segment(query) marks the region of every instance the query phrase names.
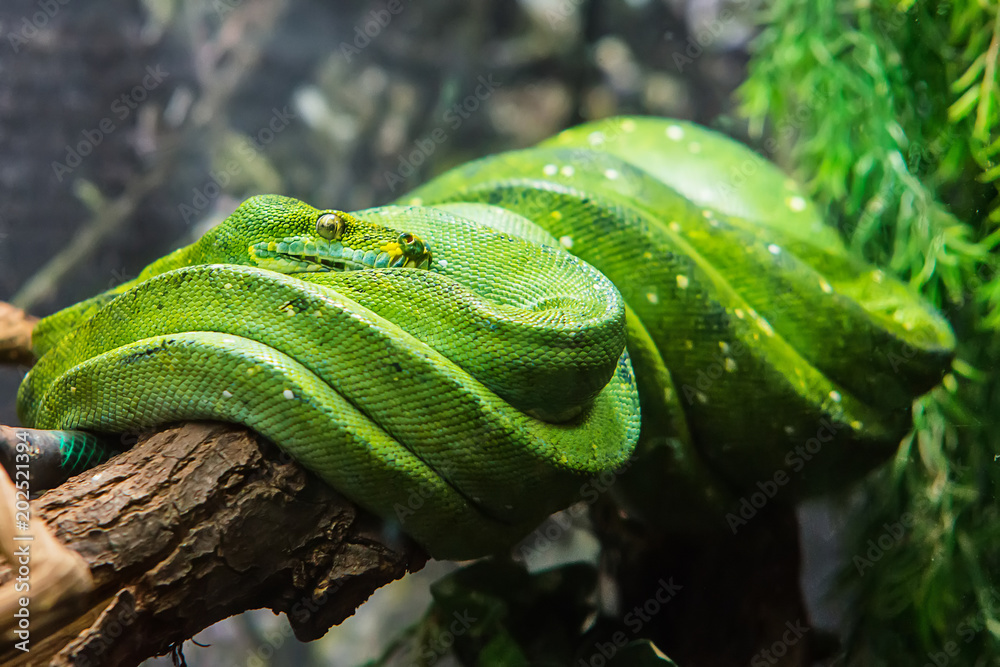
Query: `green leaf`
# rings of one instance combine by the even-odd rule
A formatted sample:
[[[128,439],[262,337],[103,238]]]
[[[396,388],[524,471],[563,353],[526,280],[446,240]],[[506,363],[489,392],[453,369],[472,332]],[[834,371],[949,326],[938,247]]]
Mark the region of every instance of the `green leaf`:
[[[948,108],[948,117],[951,122],[955,123],[966,117],[975,109],[979,99],[979,88],[975,87],[968,90],[955,102]]]
[[[628,644],[615,653],[607,663],[608,667],[677,667],[676,663],[659,650],[651,641],[643,639],[634,641]]]

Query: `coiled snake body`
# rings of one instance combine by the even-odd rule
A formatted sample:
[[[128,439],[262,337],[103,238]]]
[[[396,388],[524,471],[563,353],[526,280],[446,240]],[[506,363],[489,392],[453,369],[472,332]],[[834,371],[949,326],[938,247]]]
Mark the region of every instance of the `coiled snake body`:
[[[795,494],[820,491],[851,480],[890,454],[909,420],[908,403],[938,381],[953,351],[948,325],[902,284],[852,259],[795,186],[746,148],[697,126],[667,119],[617,118],[573,128],[537,148],[491,156],[446,173],[390,206],[352,213],[317,210],[293,199],[269,195],[252,198],[203,239],[152,264],[134,281],[42,320],[33,339],[40,360],[21,386],[18,410],[29,427],[115,433],[182,419],[217,419],[243,423],[262,433],[351,499],[400,525],[438,557],[466,558],[508,547],[548,514],[573,502],[587,476],[621,467],[639,443],[640,455],[667,468],[643,471],[673,489],[744,488],[788,466],[788,453],[822,432],[819,460],[793,476]],[[85,458],[67,438],[65,460]],[[641,491],[642,503],[666,502]]]

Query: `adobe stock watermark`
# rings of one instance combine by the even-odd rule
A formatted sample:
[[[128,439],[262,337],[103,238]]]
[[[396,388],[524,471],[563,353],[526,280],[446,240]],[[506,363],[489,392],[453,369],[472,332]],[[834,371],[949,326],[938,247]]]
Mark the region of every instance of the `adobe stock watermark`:
[[[769,647],[761,650],[752,657],[750,663],[751,667],[769,667],[778,663],[788,652],[791,647],[795,646],[810,629],[808,626],[803,625],[802,620],[798,619],[794,622],[786,621],[786,629],[782,636]]]
[[[7,38],[15,54],[19,53],[20,49],[38,35],[40,30],[47,26],[51,19],[58,13],[62,6],[68,4],[71,0],[38,0],[36,4],[40,9],[29,16],[23,16],[16,32],[12,31],[7,33]]]
[[[958,136],[949,128],[938,134],[933,140],[920,144],[914,142],[906,149],[906,162],[898,155],[890,159],[890,165],[913,174],[919,173],[922,163],[935,164],[954,142],[958,140]],[[889,207],[898,202],[905,188],[904,182],[898,177],[891,181],[887,190],[881,191],[868,200],[860,216],[847,230],[853,234],[855,229],[870,227]],[[885,171],[892,171],[888,167]]]
[[[297,623],[304,624],[325,605],[326,601],[341,589],[343,582],[339,582],[329,588],[322,591],[316,596],[303,596],[286,612],[289,622],[280,624],[267,633],[264,637],[264,641],[255,648],[247,651],[245,660],[243,664],[247,667],[266,667],[271,664],[276,652],[288,639],[292,638],[294,631],[290,621],[294,618]],[[289,456],[287,460],[292,460]]]
[[[683,384],[680,389],[689,406],[697,402],[704,404],[709,400],[708,392],[715,383],[728,374],[736,373],[739,369],[744,357],[750,350],[750,346],[742,341],[736,340],[731,343],[724,341],[718,341],[718,349],[714,349],[708,364],[698,370],[692,382]],[[735,316],[740,319],[747,317],[758,322],[760,326],[770,328],[772,322],[782,322],[786,316],[792,316],[802,311],[804,298],[798,293],[788,290],[773,293],[770,303],[766,304],[766,317],[751,308],[744,309],[738,308],[734,309]],[[768,249],[770,253],[780,252],[780,248],[771,243]]]
[[[265,146],[269,144],[291,124],[291,120],[298,117],[286,104],[282,109],[272,108],[272,115],[268,123],[253,136],[242,138],[237,149],[240,159],[231,159],[221,169],[209,171],[209,179],[204,185],[192,188],[193,196],[189,203],[178,204],[178,210],[185,222],[189,224],[198,219],[221,194],[226,186],[253,161],[259,159]]]
[[[894,345],[881,351],[885,356],[891,367],[893,373],[899,373],[901,367],[908,364],[923,350],[939,348],[941,344],[940,339],[927,329],[920,329],[910,333],[911,337],[909,340],[896,340]]]
[[[213,0],[212,4],[212,8],[215,12],[217,19],[221,21],[229,14],[242,6],[243,6],[245,0]]]
[[[734,535],[751,520],[792,480],[784,469],[777,469],[770,478],[756,482],[757,491],[739,498],[737,511],[727,513],[725,517],[727,524]],[[784,461],[786,466],[796,473],[800,472],[822,449],[825,444],[833,441],[836,432],[846,427],[847,424],[832,421],[823,417],[815,436],[796,446],[786,454]]]
[[[580,6],[583,4],[584,0],[562,0],[557,6],[547,8],[544,13],[546,19],[550,28],[555,29],[561,24],[568,20],[573,14],[577,14]]]
[[[698,30],[696,34],[687,36],[687,43],[682,52],[675,50],[672,57],[678,72],[683,72],[684,67],[690,64],[703,55],[704,51],[718,40],[723,34],[727,26],[733,24],[738,17],[740,11],[744,9],[750,4],[750,0],[733,0],[724,5],[722,9],[712,21]]]
[[[956,633],[965,645],[970,644],[980,632],[986,630],[996,617],[998,610],[998,602],[1000,602],[996,589],[990,588],[984,606],[970,618],[961,622],[956,628]],[[962,645],[950,639],[937,651],[932,651],[927,653],[928,662],[923,663],[922,667],[946,667],[953,663],[954,658],[958,657],[962,650]],[[1000,666],[1000,658],[994,657],[990,665]]]
[[[912,528],[916,522],[915,515],[905,511],[896,522],[883,524],[884,531],[876,538],[869,539],[867,543],[867,549],[863,555],[854,555],[853,562],[860,576],[864,576],[865,571],[873,567],[883,556],[887,552],[902,542],[908,530]]]
[[[613,633],[607,642],[599,641],[594,643],[590,656],[579,658],[573,667],[603,667],[623,648],[631,641],[636,638],[645,626],[683,589],[682,585],[674,583],[672,576],[667,580],[660,578],[657,582],[659,586],[651,597],[641,605],[637,605],[623,617],[623,623],[631,632],[631,638],[625,631],[619,630]]]
[[[435,152],[438,146],[445,143],[450,135],[440,125],[423,137],[413,142],[413,149],[406,153],[400,153],[398,157],[399,163],[395,172],[385,171],[383,175],[391,192],[395,192],[397,186],[404,183],[406,179],[414,175],[419,167]],[[472,93],[453,105],[445,111],[442,118],[452,132],[457,131],[466,120],[481,107],[482,103],[489,99],[495,90],[503,85],[491,74],[477,77],[478,84]]]
[[[765,152],[774,155],[783,143],[792,141],[813,114],[826,104],[827,99],[822,91],[815,91],[810,99],[804,100],[797,104],[793,112],[785,118],[763,141],[761,145]],[[712,199],[716,201],[734,200],[738,191],[742,190],[760,169],[775,166],[768,160],[753,150],[744,160],[729,167],[728,178],[720,180],[716,183],[707,186],[713,194]],[[810,204],[803,195],[788,198],[786,204],[792,211],[797,213],[806,209]]]
[[[436,664],[437,660],[446,654],[454,644],[456,638],[466,633],[472,625],[479,620],[471,615],[467,609],[460,614],[456,611],[452,613],[453,619],[447,627],[441,627],[434,636],[425,646],[421,656],[427,662],[423,664]]]
[[[963,650],[963,646],[971,643],[979,633],[988,630],[989,625],[993,623],[997,613],[997,606],[998,598],[995,589],[990,589],[990,593],[983,608],[969,619],[961,621],[954,631],[962,641],[962,645],[954,640],[950,640],[941,645],[937,651],[930,651],[926,652],[927,660],[919,667],[947,667],[953,664],[968,664],[968,660],[956,661]],[[977,662],[976,665],[992,665],[996,667],[1000,666],[1000,657],[993,657],[989,663]]]
[[[351,62],[354,56],[358,55],[376,39],[391,22],[393,17],[401,13],[404,8],[402,0],[389,0],[384,9],[373,9],[364,17],[363,22],[355,26],[353,39],[351,43],[341,41],[340,49],[347,62]]]
[[[518,548],[518,556],[523,560],[536,557],[552,548],[561,538],[568,531],[575,525],[575,521],[584,515],[590,506],[596,503],[602,495],[609,491],[623,474],[628,470],[636,459],[634,453],[622,466],[612,471],[605,471],[590,478],[581,485],[578,495],[582,502],[577,502],[564,510],[551,516],[530,534],[522,540]]]
[[[556,513],[522,540],[518,549],[519,558],[525,559],[535,556],[550,549],[574,524],[574,520],[581,516],[605,493],[610,489],[632,464],[636,458],[634,453],[622,466],[614,470],[604,471],[587,479],[579,488],[579,498],[583,501],[575,503],[562,512]],[[405,521],[422,509],[428,499],[432,498],[435,491],[430,485],[421,485],[407,496],[405,503],[397,502],[393,507],[398,523],[405,528]]]
[[[100,657],[115,644],[115,640],[122,636],[138,619],[138,614],[133,601],[123,602],[114,619],[104,623],[102,628],[96,640],[88,643],[85,649],[75,657],[74,664],[79,667],[88,667],[105,664],[107,660]]]
[[[681,391],[690,407],[696,400],[701,403],[708,403],[707,393],[715,382],[726,374],[738,370],[740,359],[749,351],[749,347],[741,341],[736,341],[731,345],[725,342],[719,342],[718,350],[713,353],[710,363],[697,371],[693,384],[684,383],[681,387]]]
[[[16,576],[13,591],[24,594],[17,599],[17,608],[13,614],[17,628],[12,632],[20,641],[14,643],[14,647],[25,653],[30,651],[31,616],[30,611],[31,571],[31,547],[35,536],[31,533],[30,480],[30,470],[32,445],[27,431],[19,430],[14,433],[17,441],[15,445],[15,473],[12,479],[15,485],[15,497],[14,501],[16,534],[11,538],[17,543],[13,553],[16,562],[11,562],[10,566]]]
[[[110,117],[104,117],[95,128],[81,131],[82,138],[74,145],[69,144],[65,147],[66,155],[64,162],[52,161],[52,169],[58,181],[62,182],[64,177],[72,173],[93,150],[102,143],[105,138],[117,129],[116,121]],[[111,103],[110,111],[119,122],[125,121],[147,98],[150,92],[158,87],[171,74],[163,70],[160,65],[146,67],[146,73],[141,82],[128,91],[122,94]]]

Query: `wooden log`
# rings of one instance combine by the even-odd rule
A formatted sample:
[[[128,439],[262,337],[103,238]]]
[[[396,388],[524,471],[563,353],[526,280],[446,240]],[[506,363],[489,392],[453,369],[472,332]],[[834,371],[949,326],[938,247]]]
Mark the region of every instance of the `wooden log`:
[[[28,592],[14,592],[18,570],[0,562],[0,601],[29,597],[29,652],[13,647],[19,639],[5,612],[0,663],[6,665],[134,665],[151,656],[167,654],[212,623],[249,609],[266,608],[285,613],[298,640],[314,640],[347,617],[379,587],[423,566],[427,557],[419,546],[355,505],[308,472],[270,442],[244,427],[217,423],[186,423],[141,436],[136,444],[108,462],[75,477],[31,503],[32,526],[24,534],[34,533]],[[7,304],[0,304],[0,355],[7,361],[30,359],[30,318]],[[93,582],[70,587],[48,574],[59,564],[73,561],[59,545],[82,557]],[[1,539],[12,543],[13,535],[3,534]]]
[[[151,656],[164,654],[209,625],[247,609],[264,608],[286,613],[297,638],[304,641],[315,639],[346,618],[379,587],[423,566],[427,556],[406,537],[386,533],[380,520],[364,512],[302,468],[270,442],[241,427],[215,423],[190,423],[157,432],[108,462],[74,478],[32,503],[32,513],[46,523],[59,541],[84,557],[95,585],[85,600],[73,599],[48,612],[49,618],[32,618],[31,653],[18,655],[16,649],[0,656],[2,664],[134,665]],[[0,580],[11,586],[12,571],[0,570]],[[59,640],[42,641],[55,633]]]

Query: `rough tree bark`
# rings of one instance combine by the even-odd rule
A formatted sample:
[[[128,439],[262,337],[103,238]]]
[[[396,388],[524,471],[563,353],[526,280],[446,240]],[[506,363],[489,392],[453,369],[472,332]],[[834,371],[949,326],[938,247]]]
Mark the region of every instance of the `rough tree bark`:
[[[295,463],[277,447],[248,430],[227,424],[187,423],[146,436],[122,455],[69,481],[32,502],[32,517],[41,519],[58,540],[83,557],[93,578],[93,590],[31,617],[30,653],[12,649],[0,656],[1,664],[134,665],[151,656],[165,654],[210,624],[248,609],[265,608],[286,613],[297,639],[314,640],[347,617],[379,587],[423,566],[427,555],[406,537],[386,533],[380,521],[357,507]],[[14,575],[9,566],[0,566],[0,583],[11,586]],[[0,344],[25,339],[9,331],[0,331]],[[19,356],[9,349],[0,349],[0,360]],[[24,321],[11,312],[0,323]],[[5,637],[4,649],[17,640]]]

